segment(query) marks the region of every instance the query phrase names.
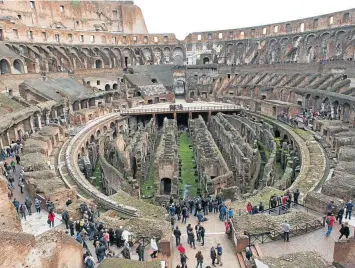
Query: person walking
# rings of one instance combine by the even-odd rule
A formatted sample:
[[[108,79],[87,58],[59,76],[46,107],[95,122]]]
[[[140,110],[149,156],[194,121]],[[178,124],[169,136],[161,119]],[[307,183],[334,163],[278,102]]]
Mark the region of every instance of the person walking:
[[[350,230],[348,224],[348,222],[344,222],[344,224],[342,224],[342,226],[340,230],[341,235],[339,236],[339,240],[344,236],[345,236],[347,240],[350,234]]]
[[[20,157],[17,153],[15,158],[18,165],[20,164]]]
[[[20,188],[20,193],[23,194],[24,193],[23,190],[24,185],[23,180],[22,178],[19,178],[19,182],[18,185]]]
[[[35,204],[36,212],[39,213],[41,212],[41,205],[42,201],[37,198],[35,200]]]
[[[344,208],[343,206],[341,207],[340,208],[337,214],[336,219],[337,220],[339,221],[339,224],[342,224],[342,220],[344,215]]]
[[[158,249],[158,248],[155,237],[154,236],[151,240],[151,247],[152,253],[150,254],[151,258],[155,258],[157,257]]]
[[[27,196],[25,199],[25,204],[28,211],[28,215],[31,216],[32,214],[31,210],[32,202]]]
[[[298,200],[300,193],[299,189],[296,189],[293,194],[293,197],[295,205],[299,204],[298,203]]]
[[[200,265],[200,268],[202,268],[203,262],[203,256],[201,252],[202,251],[198,251],[195,256],[195,257],[197,261],[197,263],[196,268],[198,268]]]
[[[10,165],[12,169],[13,173],[16,172],[16,165],[15,161],[12,160],[10,164]]]
[[[69,214],[67,210],[64,210],[63,214],[62,215],[62,220],[65,224],[66,225],[66,229],[69,229],[69,223],[68,225],[69,221]]]
[[[232,208],[230,207],[228,211],[228,219],[233,219],[233,213],[234,215]]]
[[[334,226],[334,224],[336,220],[332,214],[330,213],[328,213],[328,216],[326,218],[326,222],[328,226],[328,229],[326,233],[326,237],[330,237],[329,236],[331,233]]]
[[[182,209],[182,223],[185,223],[186,225],[186,221],[188,217],[189,211],[188,213],[188,208],[185,206],[183,206]]]
[[[181,268],[187,268],[187,259],[188,259],[185,253],[184,253],[180,254],[180,256]]]
[[[221,245],[219,244],[221,243],[218,243],[216,248],[217,252],[217,263],[215,264],[220,264],[221,267],[223,265],[222,260],[223,249]]]
[[[286,221],[285,221],[282,226],[283,231],[284,239],[285,242],[289,242],[289,238],[290,226],[288,222]]]
[[[26,206],[23,204],[21,204],[19,208],[20,214],[21,214],[21,218],[24,218],[26,221]]]
[[[174,234],[176,241],[176,246],[178,247],[180,244],[181,231],[179,229],[177,225],[175,231],[174,229]]]
[[[70,235],[73,236],[74,236],[74,223],[72,218],[70,218],[69,225]]]
[[[139,244],[136,250],[136,254],[137,253],[139,257],[139,261],[142,261],[143,263],[144,259],[144,249],[145,249],[142,243],[140,241]]]
[[[15,198],[14,197],[13,203],[16,209],[17,213],[19,213],[19,209],[20,205],[19,201]]]
[[[345,219],[347,219],[351,220],[353,205],[351,200],[349,200],[349,201],[346,205],[346,210]]]
[[[195,242],[195,235],[192,228],[191,227],[188,231],[188,235],[187,233],[189,242],[191,248],[194,247],[192,248],[196,249]]]
[[[50,228],[53,227],[54,229],[54,225],[55,213],[54,215],[53,211],[50,211],[48,214],[48,218],[47,223],[48,223]]]
[[[216,264],[215,266],[215,261],[217,257],[216,251],[214,247],[212,246],[210,250],[210,255],[212,262],[212,264],[215,268]]]
[[[199,233],[201,242],[201,246],[204,246],[205,229],[202,225],[199,227]]]

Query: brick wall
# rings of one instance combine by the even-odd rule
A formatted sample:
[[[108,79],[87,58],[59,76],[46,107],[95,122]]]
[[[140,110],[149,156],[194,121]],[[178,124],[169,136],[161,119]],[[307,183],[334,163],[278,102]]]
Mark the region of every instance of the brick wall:
[[[333,258],[334,259],[334,263],[335,265],[336,263],[337,267],[349,268],[354,268],[355,266],[355,238],[351,238],[351,239],[344,241],[339,241],[335,242]],[[354,228],[352,228],[351,233],[354,234]],[[340,266],[337,265],[342,265]]]

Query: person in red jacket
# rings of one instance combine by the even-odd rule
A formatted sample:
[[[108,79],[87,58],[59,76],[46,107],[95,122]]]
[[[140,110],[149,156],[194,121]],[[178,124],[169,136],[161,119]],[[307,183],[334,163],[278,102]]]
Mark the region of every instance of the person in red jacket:
[[[326,237],[329,237],[331,233],[334,226],[334,224],[336,221],[335,217],[330,213],[328,213],[328,216],[326,218],[326,222],[328,226],[328,231],[326,233]]]
[[[246,211],[247,209],[248,214],[251,214],[252,210],[252,206],[253,207],[251,203],[249,201],[246,207]]]
[[[52,225],[53,228],[54,227],[54,223],[55,215],[51,210],[48,215],[48,221],[47,221],[49,225],[50,229]]]

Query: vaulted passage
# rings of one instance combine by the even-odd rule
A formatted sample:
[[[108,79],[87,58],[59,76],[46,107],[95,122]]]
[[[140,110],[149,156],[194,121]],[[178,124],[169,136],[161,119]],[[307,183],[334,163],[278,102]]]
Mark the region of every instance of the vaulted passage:
[[[171,186],[172,182],[170,178],[163,178],[161,181],[161,185],[160,190],[161,188],[161,194],[168,195],[170,195],[171,191]]]

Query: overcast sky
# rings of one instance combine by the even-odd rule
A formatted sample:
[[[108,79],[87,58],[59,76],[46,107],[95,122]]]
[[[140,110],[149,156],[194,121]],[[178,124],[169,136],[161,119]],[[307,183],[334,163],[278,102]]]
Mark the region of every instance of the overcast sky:
[[[192,32],[229,29],[255,26],[298,19],[340,11],[348,9],[355,8],[355,0],[249,0],[180,0],[134,0],[135,4],[141,7],[148,29],[149,33],[175,33],[178,39],[184,39],[186,35]]]

